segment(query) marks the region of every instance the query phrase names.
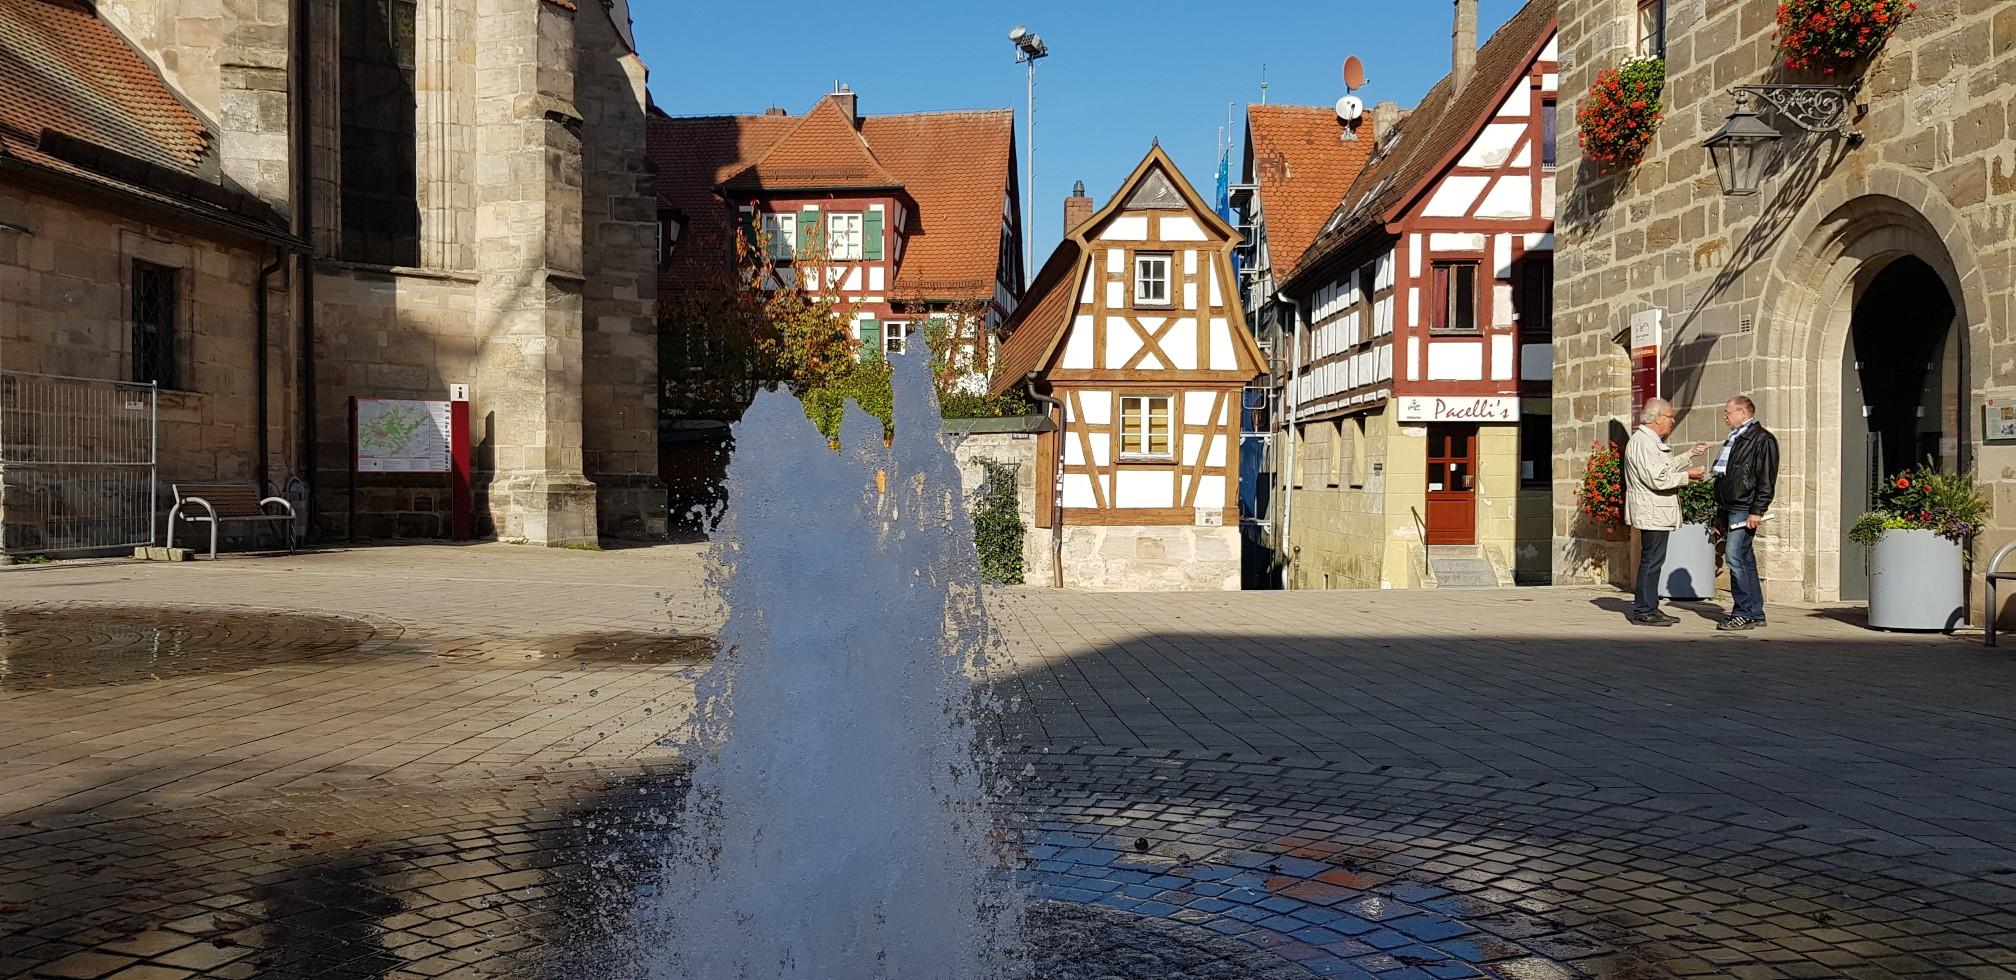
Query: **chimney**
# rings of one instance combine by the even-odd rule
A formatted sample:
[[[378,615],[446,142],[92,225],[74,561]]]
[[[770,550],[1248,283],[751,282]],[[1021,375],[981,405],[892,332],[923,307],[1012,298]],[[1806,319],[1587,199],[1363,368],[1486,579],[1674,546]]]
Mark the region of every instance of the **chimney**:
[[[1084,222],[1090,218],[1094,210],[1092,199],[1086,195],[1082,180],[1075,182],[1071,196],[1064,200],[1064,214],[1063,233],[1068,235]]]
[[[859,129],[860,121],[857,111],[857,104],[856,95],[846,83],[839,83],[830,97],[836,102],[851,124]]]
[[[771,106],[766,108],[763,114],[770,117],[778,117],[787,116],[788,112],[784,108],[777,106]]]
[[[1400,107],[1396,102],[1385,101],[1375,104],[1370,113],[1373,137],[1376,147],[1398,125],[1402,117]]]
[[[1477,0],[1454,0],[1454,24],[1452,40],[1452,92],[1459,92],[1474,68],[1478,46],[1478,17]]]

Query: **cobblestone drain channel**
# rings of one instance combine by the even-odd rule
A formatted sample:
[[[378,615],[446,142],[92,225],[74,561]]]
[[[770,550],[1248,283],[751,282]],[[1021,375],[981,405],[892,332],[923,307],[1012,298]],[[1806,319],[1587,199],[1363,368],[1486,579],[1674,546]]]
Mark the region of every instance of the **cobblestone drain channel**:
[[[1038,753],[1012,823],[1037,902],[1030,913],[1041,976],[1055,980],[1350,977],[1646,978],[1672,976],[1992,976],[2016,961],[2009,890],[1762,820],[1652,808],[1653,797],[1628,791],[1297,768],[1261,760],[1091,751]],[[660,769],[613,781],[584,770],[430,787],[376,785],[111,818],[50,816],[0,829],[0,975],[106,976],[140,963],[203,976],[635,976],[630,908],[651,889],[656,849],[681,788],[677,773]]]

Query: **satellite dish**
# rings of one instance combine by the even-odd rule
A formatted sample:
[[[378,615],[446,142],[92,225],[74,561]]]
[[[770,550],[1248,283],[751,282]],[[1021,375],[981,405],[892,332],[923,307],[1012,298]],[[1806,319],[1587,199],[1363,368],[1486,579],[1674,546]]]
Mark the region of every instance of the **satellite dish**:
[[[1347,95],[1338,100],[1335,107],[1336,113],[1340,119],[1347,124],[1357,122],[1364,115],[1364,105],[1361,99],[1355,96]]]
[[[1009,40],[1019,42],[1029,33],[1025,25],[1017,25],[1011,29],[1008,35]]]
[[[1347,58],[1343,67],[1343,79],[1348,91],[1354,91],[1363,87],[1367,84],[1363,63],[1355,55]]]

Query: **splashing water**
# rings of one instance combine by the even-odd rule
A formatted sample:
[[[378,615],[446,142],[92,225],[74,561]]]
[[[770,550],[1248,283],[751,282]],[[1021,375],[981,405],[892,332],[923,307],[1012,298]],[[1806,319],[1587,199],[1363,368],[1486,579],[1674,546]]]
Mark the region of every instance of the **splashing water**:
[[[1023,902],[995,868],[987,785],[990,767],[978,741],[976,719],[990,710],[973,687],[987,637],[972,535],[955,462],[942,441],[927,369],[906,357],[895,370],[897,413],[893,446],[884,447],[880,423],[851,405],[836,453],[788,394],[761,394],[734,431],[738,451],[727,476],[730,506],[713,551],[715,585],[730,608],[716,662],[700,679],[693,735],[684,752],[696,766],[660,905],[653,912],[662,948],[651,956],[649,976],[685,980],[992,980],[1017,974],[1014,929]]]

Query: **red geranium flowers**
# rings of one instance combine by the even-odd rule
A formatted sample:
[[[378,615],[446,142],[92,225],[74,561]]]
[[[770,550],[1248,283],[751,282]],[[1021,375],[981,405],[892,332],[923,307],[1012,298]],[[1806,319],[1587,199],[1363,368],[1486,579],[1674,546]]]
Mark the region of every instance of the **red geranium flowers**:
[[[1585,157],[1606,170],[1627,168],[1640,162],[1661,120],[1665,68],[1663,60],[1655,58],[1629,59],[1621,68],[1603,70],[1577,109],[1578,140]]]
[[[1918,9],[1914,0],[1781,0],[1776,13],[1777,42],[1788,70],[1814,70],[1831,76],[1874,54],[1903,20]]]

